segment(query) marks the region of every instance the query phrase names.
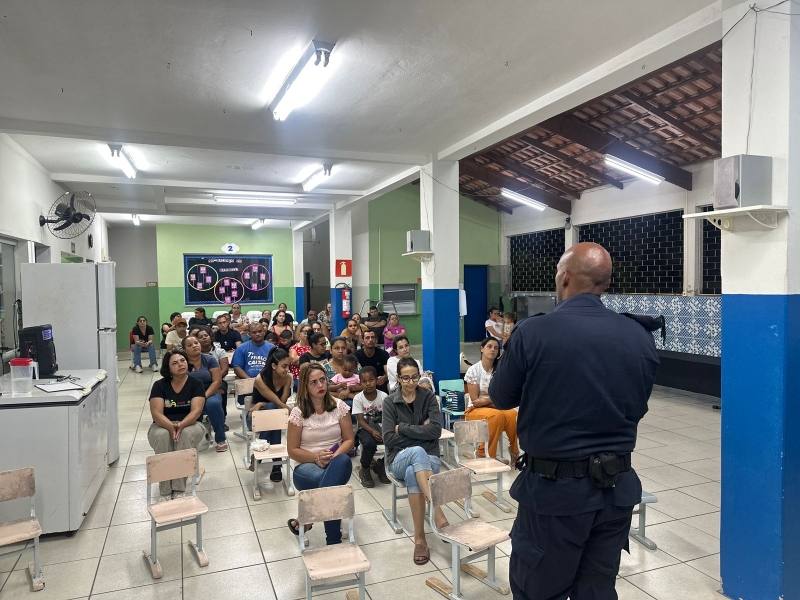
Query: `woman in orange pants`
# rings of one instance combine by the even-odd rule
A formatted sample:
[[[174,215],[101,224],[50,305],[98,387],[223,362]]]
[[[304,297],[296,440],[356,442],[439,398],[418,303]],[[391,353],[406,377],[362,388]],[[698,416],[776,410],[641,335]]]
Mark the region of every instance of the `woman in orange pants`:
[[[517,440],[517,411],[513,409],[509,410],[502,410],[495,407],[488,393],[489,384],[494,373],[495,365],[499,355],[499,344],[494,338],[488,337],[481,344],[481,361],[471,366],[466,373],[464,380],[470,397],[470,406],[466,409],[465,420],[488,420],[490,439],[488,453],[490,457],[495,458],[498,443],[504,431],[509,439],[509,450],[512,469],[519,455],[519,450]],[[478,448],[477,453],[478,457],[486,457],[486,452],[483,443]]]

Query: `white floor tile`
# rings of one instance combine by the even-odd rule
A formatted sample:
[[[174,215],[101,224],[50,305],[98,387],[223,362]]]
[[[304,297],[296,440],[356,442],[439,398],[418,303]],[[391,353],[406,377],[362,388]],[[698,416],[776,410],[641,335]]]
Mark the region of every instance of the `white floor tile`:
[[[675,464],[675,466],[687,471],[694,473],[713,481],[721,481],[721,463],[712,459],[702,459],[698,460]]]
[[[690,472],[671,465],[666,465],[647,469],[638,469],[637,473],[642,476],[660,483],[668,489],[672,489],[706,483],[710,480]]]
[[[630,576],[627,580],[650,595],[657,600],[719,600],[719,582],[685,564],[679,564]]]
[[[616,582],[616,589],[618,596],[618,600],[653,600],[652,596],[651,596],[624,579],[618,579]]]
[[[202,531],[204,540],[209,540],[214,538],[240,535],[248,533],[255,533],[255,531],[249,510],[245,507],[216,511],[205,514],[202,519]],[[183,539],[194,539],[196,525],[192,524],[183,527]]]
[[[116,554],[122,554],[149,549],[151,542],[151,525],[149,521],[114,526],[109,529],[103,553],[104,556]],[[157,534],[157,540],[159,551],[164,547],[171,545],[180,545],[182,540],[180,530],[176,528],[171,530],[163,531]]]
[[[96,529],[80,530],[71,537],[59,535],[40,539],[40,554],[42,566],[64,563],[101,557],[108,530],[100,528]],[[27,568],[27,563],[33,560],[33,554],[29,553],[17,563],[15,570]]]
[[[654,550],[649,550],[634,540],[630,539],[629,544],[630,553],[622,551],[619,575],[624,577],[633,574],[656,569],[679,563],[678,559],[666,553],[660,549]],[[647,532],[649,537],[649,528]]]
[[[141,549],[136,551],[123,554],[106,555],[101,558],[92,593],[97,594],[121,590],[142,586],[148,586],[155,583],[149,565]],[[180,580],[182,576],[181,559],[181,545],[169,545],[158,548],[158,559],[163,571],[163,582]]]
[[[717,507],[692,497],[676,490],[669,490],[658,493],[658,510],[663,513],[677,519],[682,519],[699,515],[718,511]]]
[[[720,581],[720,554],[716,554],[688,562],[687,564],[714,579]]]
[[[183,554],[183,574],[185,578],[249,566],[263,564],[263,558],[256,533],[250,533],[204,540],[203,546],[209,558],[209,565],[205,567],[200,567],[195,557],[194,551],[190,549],[187,540],[196,541],[193,532],[190,536],[184,535]]]
[[[166,598],[172,598],[176,599],[181,597],[182,587],[182,581],[176,580],[137,587],[101,594],[96,593],[91,596],[92,600],[162,600]]]
[[[657,544],[659,549],[683,562],[719,553],[719,539],[701,531],[681,521],[672,521],[646,528],[646,535]]]
[[[36,600],[68,600],[78,598],[87,597],[91,591],[99,559],[91,559],[55,564],[42,569],[44,574],[46,584],[44,589],[35,593]],[[28,572],[24,570],[17,570],[10,574],[0,594],[3,600],[13,600],[28,599],[35,596],[31,591],[31,585]]]
[[[698,485],[692,485],[688,487],[681,487],[679,491],[713,505],[717,507],[721,506],[721,482],[709,482]]]
[[[720,512],[715,512],[688,518],[682,520],[682,522],[711,535],[717,538],[720,537]]]
[[[213,573],[184,578],[183,597],[195,600],[241,600],[247,598],[259,598],[259,600],[274,600],[275,596],[267,569],[264,564],[256,565]]]

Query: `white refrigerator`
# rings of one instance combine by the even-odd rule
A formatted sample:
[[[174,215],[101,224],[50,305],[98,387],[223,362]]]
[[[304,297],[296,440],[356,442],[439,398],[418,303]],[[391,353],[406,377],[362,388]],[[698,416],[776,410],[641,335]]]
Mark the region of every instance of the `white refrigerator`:
[[[66,264],[50,263],[22,263],[21,271],[23,323],[25,327],[51,323],[60,374],[68,374],[71,370],[99,368],[106,371],[108,378],[107,407],[108,429],[108,460],[110,465],[119,458],[119,438],[117,380],[115,262]]]

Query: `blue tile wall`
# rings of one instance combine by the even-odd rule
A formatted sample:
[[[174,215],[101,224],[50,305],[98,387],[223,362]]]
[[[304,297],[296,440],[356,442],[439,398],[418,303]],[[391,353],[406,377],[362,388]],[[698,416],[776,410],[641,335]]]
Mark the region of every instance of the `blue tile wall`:
[[[702,294],[721,294],[721,231],[706,220],[704,219],[702,223],[702,238],[700,251],[702,258]],[[713,206],[705,206],[700,208],[702,212],[708,212],[713,210]]]
[[[580,225],[579,238],[580,242],[595,242],[604,246],[610,253],[614,264],[610,293],[619,294],[679,294],[683,292],[683,210],[668,212],[590,224]]]
[[[717,357],[721,357],[721,296],[645,295],[631,295],[607,294],[602,296],[602,300],[608,308],[617,312],[655,316],[663,315],[666,321],[667,331],[666,341],[662,344],[660,331],[654,333],[657,348],[677,352]]]
[[[555,279],[557,263],[565,250],[565,232],[563,228],[541,231],[510,237],[509,243],[513,291],[540,292],[548,292],[555,291]]]

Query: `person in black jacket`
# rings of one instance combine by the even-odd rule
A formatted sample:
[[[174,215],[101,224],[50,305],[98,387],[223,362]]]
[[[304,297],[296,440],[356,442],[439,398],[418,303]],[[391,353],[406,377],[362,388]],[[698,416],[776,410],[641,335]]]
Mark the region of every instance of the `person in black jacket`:
[[[196,326],[203,326],[211,328],[213,324],[209,318],[207,318],[205,309],[202,307],[197,307],[194,311],[194,316],[189,319],[188,325],[190,328]]]
[[[600,296],[610,284],[613,263],[606,249],[592,242],[574,245],[559,260],[556,280],[558,305],[552,313],[524,319],[513,329],[488,389],[497,408],[519,408],[517,427],[520,445],[526,452],[517,464],[524,469],[511,487],[511,496],[520,503],[511,535],[513,546],[510,562],[510,583],[515,599],[570,598],[574,600],[616,600],[615,581],[619,568],[621,550],[627,549],[632,510],[641,500],[641,484],[630,462],[636,439],[638,422],[645,414],[659,363],[653,336],[641,323],[604,308]]]
[[[439,442],[442,426],[439,404],[431,391],[418,386],[420,375],[416,359],[408,357],[400,360],[397,366],[399,385],[383,404],[382,435],[387,454],[386,460],[394,477],[405,482],[414,525],[414,563],[421,566],[429,562],[430,552],[427,543],[424,528],[426,505],[430,500],[429,478],[440,471]],[[436,507],[435,522],[440,529],[448,524],[440,507]]]

